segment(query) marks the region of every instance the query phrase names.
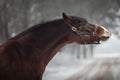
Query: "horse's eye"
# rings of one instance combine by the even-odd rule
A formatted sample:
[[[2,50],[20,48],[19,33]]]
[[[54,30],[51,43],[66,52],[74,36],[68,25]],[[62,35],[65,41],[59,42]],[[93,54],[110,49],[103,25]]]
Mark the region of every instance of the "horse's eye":
[[[77,21],[77,23],[81,23],[83,21]]]
[[[87,23],[87,21],[85,20],[81,21],[79,21],[79,24],[82,25],[86,25]]]
[[[78,24],[82,25],[86,25],[86,22],[81,22]]]
[[[86,32],[91,33],[92,32],[91,29],[85,29]]]

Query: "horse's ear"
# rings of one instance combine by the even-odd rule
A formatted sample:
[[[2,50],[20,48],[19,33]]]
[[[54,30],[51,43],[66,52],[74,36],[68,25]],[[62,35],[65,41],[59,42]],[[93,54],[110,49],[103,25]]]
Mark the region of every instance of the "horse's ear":
[[[70,23],[71,21],[71,17],[66,15],[63,11],[63,18],[66,22]]]

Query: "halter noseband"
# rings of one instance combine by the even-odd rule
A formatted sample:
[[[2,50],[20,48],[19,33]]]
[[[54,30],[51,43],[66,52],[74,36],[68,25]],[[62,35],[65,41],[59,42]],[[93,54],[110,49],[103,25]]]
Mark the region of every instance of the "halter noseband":
[[[87,43],[84,38],[83,36],[85,35],[89,35],[96,36],[97,34],[98,27],[96,25],[94,32],[89,33],[87,34],[83,33],[80,31],[79,30],[79,29],[74,26],[73,26],[69,24],[65,21],[66,24],[70,27],[73,32],[75,32],[79,37],[80,35],[80,37],[84,43],[85,44],[100,44],[100,41],[98,40],[95,42],[91,43]]]

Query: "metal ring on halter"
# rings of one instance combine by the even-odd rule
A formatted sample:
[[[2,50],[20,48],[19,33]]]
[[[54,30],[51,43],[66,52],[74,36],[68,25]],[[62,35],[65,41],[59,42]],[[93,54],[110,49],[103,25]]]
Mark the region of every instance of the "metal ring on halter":
[[[77,28],[73,26],[72,28],[71,26],[71,30],[75,32],[76,30],[77,32]]]

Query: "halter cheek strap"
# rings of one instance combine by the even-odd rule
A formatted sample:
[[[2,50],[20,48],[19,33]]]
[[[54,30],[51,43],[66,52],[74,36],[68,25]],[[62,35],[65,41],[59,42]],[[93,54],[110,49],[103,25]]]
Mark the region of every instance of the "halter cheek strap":
[[[80,37],[84,43],[84,44],[87,44],[87,42],[85,41],[84,37],[83,37],[84,35],[92,35],[92,36],[96,36],[97,34],[98,27],[96,26],[96,28],[95,29],[94,32],[91,33],[90,34],[85,34],[78,30],[75,26],[72,26],[72,25],[68,24],[68,22],[65,21],[65,20],[64,21],[71,28],[72,31],[75,32],[78,36],[80,36]],[[91,44],[100,44],[100,41],[99,40],[98,41]],[[88,44],[89,44],[89,43]]]
[[[67,24],[69,23],[64,20],[65,23],[70,27],[72,31],[76,33],[76,34],[80,36],[80,37],[84,43],[85,45],[86,43],[85,38],[84,40],[82,33],[81,35],[81,31],[80,31],[75,27],[69,24]]]
[[[81,33],[76,27],[72,26],[71,29],[73,32],[77,33],[77,36],[78,34],[84,43],[85,45],[86,43],[85,39],[84,39],[82,34]]]

